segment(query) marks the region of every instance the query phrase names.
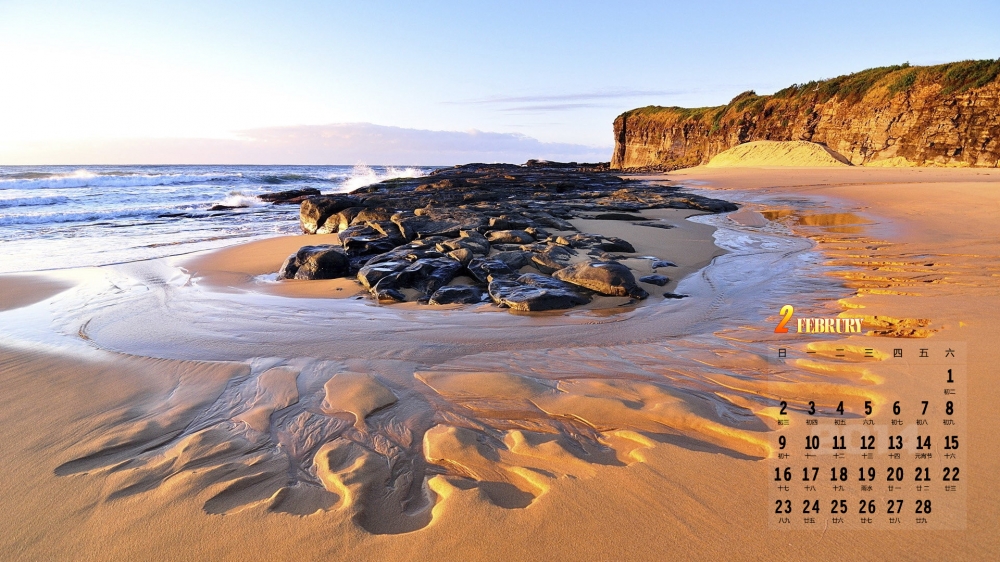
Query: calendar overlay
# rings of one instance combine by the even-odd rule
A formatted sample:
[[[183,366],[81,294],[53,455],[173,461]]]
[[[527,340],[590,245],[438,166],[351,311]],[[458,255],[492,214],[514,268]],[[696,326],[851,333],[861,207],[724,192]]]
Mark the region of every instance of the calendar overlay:
[[[794,384],[775,379],[771,394],[778,398],[777,431],[770,432],[772,450],[767,479],[769,528],[780,530],[878,530],[897,529],[960,530],[965,528],[968,480],[966,412],[966,343],[911,340],[869,341],[863,343],[823,344],[790,343],[774,345],[773,353],[788,366],[809,365],[814,373],[827,364],[831,369],[849,367],[869,378],[856,385],[857,392],[816,391],[813,398],[809,390],[829,387],[822,384],[804,385],[804,391],[793,392]]]

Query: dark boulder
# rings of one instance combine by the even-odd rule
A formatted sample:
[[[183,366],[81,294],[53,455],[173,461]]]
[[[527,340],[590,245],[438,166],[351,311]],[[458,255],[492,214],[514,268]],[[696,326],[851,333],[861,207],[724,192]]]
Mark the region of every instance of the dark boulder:
[[[262,194],[257,196],[260,200],[277,204],[285,204],[300,201],[302,197],[316,196],[320,195],[320,191],[315,188],[304,188],[300,189],[283,191]]]
[[[665,260],[654,260],[651,265],[653,269],[661,268],[666,267],[677,267],[677,265],[673,262]]]
[[[459,304],[475,304],[483,302],[484,292],[477,287],[466,285],[449,285],[440,288],[432,294],[429,300],[429,304],[436,305]]]
[[[633,253],[637,250],[630,243],[622,239],[614,237],[605,237],[605,241],[601,243],[598,247],[605,252],[620,252]]]
[[[448,283],[455,277],[462,268],[461,263],[456,260],[446,257],[440,258],[426,258],[418,259],[397,274],[396,281],[399,287],[416,289],[425,296],[429,296]]]
[[[499,252],[491,256],[490,259],[498,260],[503,262],[509,266],[512,270],[517,270],[531,263],[531,254],[528,252],[517,250],[512,251],[507,251]]]
[[[509,276],[498,276],[493,278],[489,285],[489,295],[496,304],[517,311],[541,311],[571,308],[588,302],[589,298],[583,295],[572,285],[538,274],[525,274],[519,277]]]
[[[390,237],[370,226],[364,225],[355,225],[347,228],[338,234],[342,245],[349,254],[356,255],[383,253],[394,249],[403,242],[401,237],[396,236]]]
[[[289,256],[278,271],[277,279],[331,279],[343,277],[350,274],[350,262],[343,250],[338,247],[329,245],[319,245],[315,246],[305,246],[299,249],[296,253]]]
[[[374,264],[370,263],[361,268],[357,275],[358,279],[366,289],[373,290],[378,283],[384,279],[391,276],[394,278],[401,271],[410,265],[410,261],[399,259],[382,261]]]
[[[501,260],[481,258],[473,258],[469,263],[466,268],[469,273],[473,278],[482,283],[488,283],[490,277],[494,276],[513,275],[517,272]]]
[[[542,251],[534,252],[531,255],[532,264],[543,273],[552,273],[562,269],[570,265],[572,259],[576,253],[564,246],[552,244],[545,247]]]
[[[638,278],[640,282],[653,284],[661,287],[665,285],[671,281],[667,277],[660,275],[649,275]]]
[[[601,294],[611,296],[627,296],[640,299],[648,298],[648,293],[637,285],[635,278],[629,268],[617,262],[582,262],[557,271],[552,275],[557,279],[592,290]]]
[[[667,292],[663,294],[663,296],[668,299],[679,299],[686,298],[690,295],[680,294],[671,292]]]
[[[350,207],[364,206],[362,202],[354,197],[343,195],[333,195],[329,196],[319,196],[309,197],[302,201],[300,208],[300,225],[303,231],[308,234],[314,234],[327,219],[334,214]]]

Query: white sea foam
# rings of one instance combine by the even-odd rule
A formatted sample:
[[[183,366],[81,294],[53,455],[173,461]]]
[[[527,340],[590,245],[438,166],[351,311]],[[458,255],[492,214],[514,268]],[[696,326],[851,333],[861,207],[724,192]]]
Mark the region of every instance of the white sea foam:
[[[238,173],[169,174],[134,174],[117,172],[101,174],[85,170],[78,170],[68,174],[54,174],[47,177],[24,179],[0,179],[0,190],[9,189],[67,188],[74,187],[116,187],[155,186],[193,183],[224,179],[235,179],[243,176]]]
[[[368,166],[363,164],[359,164],[354,167],[350,175],[340,186],[342,191],[349,192],[357,189],[363,187],[389,179],[400,178],[413,178],[425,175],[423,171],[413,167],[401,168],[390,167],[386,168],[384,172],[380,173]],[[333,175],[329,179],[336,179]]]
[[[125,218],[146,217],[152,217],[165,211],[161,209],[147,209],[129,209],[109,211],[84,211],[6,216],[0,215],[0,226],[42,224],[51,224],[77,222],[90,222]]]
[[[228,207],[258,207],[268,205],[255,196],[245,194],[241,192],[235,191],[229,193],[227,197],[217,204]]]
[[[18,197],[14,198],[0,199],[0,208],[38,206],[42,206],[66,203],[69,199],[63,196],[55,196],[51,197]]]

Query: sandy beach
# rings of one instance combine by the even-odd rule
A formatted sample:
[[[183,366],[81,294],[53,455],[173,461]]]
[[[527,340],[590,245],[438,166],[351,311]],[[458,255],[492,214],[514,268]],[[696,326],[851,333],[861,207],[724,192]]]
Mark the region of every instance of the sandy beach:
[[[734,218],[679,209],[644,210],[644,217],[674,226],[669,229],[587,219],[573,221],[580,230],[629,239],[638,252],[672,260],[668,286],[642,285],[653,296],[640,303],[607,296],[576,310],[514,315],[481,305],[430,307],[414,303],[380,306],[353,280],[276,282],[271,276],[300,245],[335,242],[336,235],[282,236],[191,255],[43,274],[0,276],[0,382],[5,391],[0,424],[3,509],[0,554],[18,560],[308,559],[372,559],[467,560],[754,559],[791,556],[847,559],[987,560],[1000,548],[996,407],[1000,396],[990,370],[999,362],[1000,306],[1000,172],[994,169],[844,168],[695,168],[641,178],[685,187],[743,205]],[[915,339],[965,342],[969,351],[968,497],[964,530],[803,532],[769,530],[767,478],[776,401],[768,386],[777,376],[810,391],[869,397],[880,407],[917,396],[876,364],[863,373],[853,358],[785,361],[772,357],[778,309],[787,302],[809,314],[862,318],[867,328],[861,336],[790,341],[820,350]],[[636,276],[654,273],[646,259],[627,259]],[[664,291],[690,295],[683,299],[663,299]]]

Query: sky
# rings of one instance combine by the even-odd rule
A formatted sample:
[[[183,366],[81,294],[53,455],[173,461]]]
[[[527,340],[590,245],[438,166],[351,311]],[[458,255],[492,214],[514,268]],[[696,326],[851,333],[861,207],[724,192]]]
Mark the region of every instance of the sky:
[[[522,162],[529,158],[606,162],[612,153],[612,120],[624,110],[649,105],[698,107],[724,104],[743,90],[770,93],[788,85],[901,62],[924,64],[1000,57],[1000,4],[997,0],[821,2],[817,1],[501,2],[175,1],[0,0],[0,164],[252,163],[257,164],[452,164],[470,161]]]

